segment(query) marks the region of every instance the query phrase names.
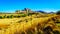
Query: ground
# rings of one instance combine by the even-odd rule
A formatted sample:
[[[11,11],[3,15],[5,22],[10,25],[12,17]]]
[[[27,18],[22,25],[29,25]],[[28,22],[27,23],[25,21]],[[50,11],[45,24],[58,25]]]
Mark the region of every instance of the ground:
[[[49,15],[51,14],[44,16],[46,15],[42,15],[38,14],[40,15],[35,15],[23,17],[17,18],[8,18],[0,19],[0,34],[49,34],[46,32],[50,32],[48,33],[53,34],[53,31],[58,30],[56,31],[60,31],[60,23],[55,23],[54,19],[55,21],[56,19],[54,18],[58,15]],[[58,19],[60,19],[59,17]],[[47,31],[47,29],[48,29],[48,30]],[[45,31],[44,32],[44,30],[45,30]]]

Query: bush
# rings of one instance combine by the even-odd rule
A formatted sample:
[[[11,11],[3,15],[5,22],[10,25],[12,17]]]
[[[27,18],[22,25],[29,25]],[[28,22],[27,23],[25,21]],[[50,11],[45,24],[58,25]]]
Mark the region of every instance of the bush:
[[[42,30],[45,32],[43,33],[48,34],[52,34],[50,32],[54,31],[53,30],[50,26],[48,26]]]
[[[49,26],[47,26],[47,27],[42,30],[44,31],[53,31],[53,29]]]
[[[56,30],[57,31],[53,31],[53,34],[60,34],[60,32]]]
[[[13,18],[13,15],[12,15],[8,18]]]
[[[20,16],[17,16],[18,19]]]
[[[60,23],[60,21],[58,20],[54,23]]]
[[[7,16],[7,18],[13,18],[13,15],[9,15],[11,16]]]
[[[21,14],[21,17],[25,17],[26,15],[27,14],[23,14],[22,16]]]
[[[0,16],[0,19],[2,19],[2,16]]]
[[[10,16],[7,16],[8,19]]]
[[[17,15],[12,17],[16,18],[20,18],[22,16]]]
[[[3,18],[6,18],[6,15],[4,15]]]
[[[15,18],[17,18],[17,16],[12,16]]]
[[[58,10],[56,14],[59,15],[60,15],[60,9],[59,12]]]
[[[33,13],[28,13],[28,16],[31,15],[35,14]]]

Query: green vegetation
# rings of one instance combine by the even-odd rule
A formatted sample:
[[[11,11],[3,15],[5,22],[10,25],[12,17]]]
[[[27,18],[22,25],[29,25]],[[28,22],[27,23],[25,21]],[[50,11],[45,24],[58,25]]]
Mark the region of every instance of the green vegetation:
[[[60,34],[60,32],[58,31],[53,31],[53,34]]]
[[[28,16],[25,14],[20,14],[16,15],[4,15],[0,16],[0,19],[5,18],[18,18]]]
[[[59,12],[58,10],[56,14],[59,15],[60,15],[60,9]]]
[[[6,18],[13,18],[13,15],[9,15],[11,16],[7,16]]]
[[[21,17],[23,17],[28,16],[26,14],[22,14]]]
[[[2,16],[0,16],[0,19],[2,19]]]
[[[60,23],[55,24],[60,27]]]

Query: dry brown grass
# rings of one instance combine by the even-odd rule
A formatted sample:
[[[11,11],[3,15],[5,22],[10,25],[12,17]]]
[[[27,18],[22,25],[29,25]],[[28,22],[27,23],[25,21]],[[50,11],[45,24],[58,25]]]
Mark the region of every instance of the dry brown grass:
[[[4,19],[0,19],[0,27],[3,29],[0,30],[0,34],[19,34],[23,33],[27,34],[28,32],[26,31],[28,31],[33,34],[39,33],[36,31],[42,32],[43,34],[43,29],[47,27],[48,26],[49,26],[54,30],[60,30],[55,24],[53,20],[50,18],[55,17],[56,17],[56,15],[47,17],[43,17],[43,18],[39,16],[38,18],[34,16],[36,16],[37,15],[34,15],[30,16],[18,18],[6,19],[8,18]],[[30,19],[31,19],[31,20],[30,21]],[[31,32],[31,30],[32,30],[32,31]]]

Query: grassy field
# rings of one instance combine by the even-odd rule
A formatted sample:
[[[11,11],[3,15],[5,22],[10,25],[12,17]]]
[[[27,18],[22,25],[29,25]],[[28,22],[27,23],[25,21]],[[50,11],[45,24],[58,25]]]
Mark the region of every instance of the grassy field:
[[[49,31],[49,34],[54,34],[54,33],[60,34],[59,31],[60,31],[60,23],[58,23],[57,24],[54,22],[54,20],[57,20],[55,18],[57,15],[51,15],[49,14],[49,15],[40,15],[39,13],[38,15],[35,14],[36,15],[26,16],[26,17],[20,17],[20,18],[4,18],[4,19],[0,19],[0,34],[48,34]],[[60,18],[57,18],[60,19]],[[56,31],[58,31],[56,32]],[[57,32],[58,32],[58,33]]]
[[[60,23],[57,23],[57,26],[60,26]]]

